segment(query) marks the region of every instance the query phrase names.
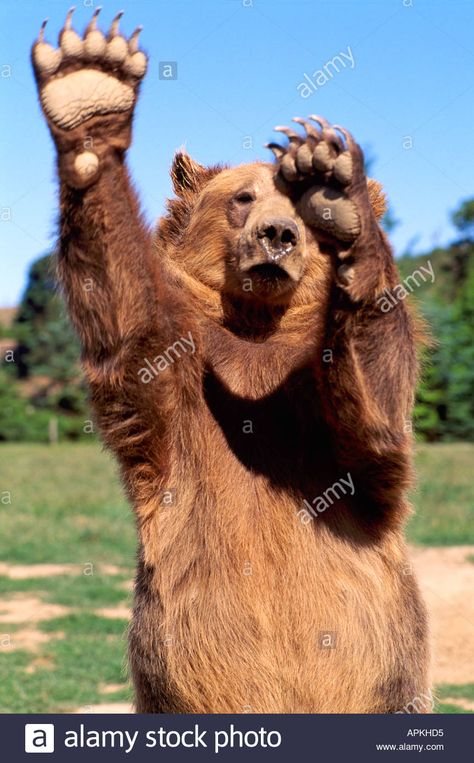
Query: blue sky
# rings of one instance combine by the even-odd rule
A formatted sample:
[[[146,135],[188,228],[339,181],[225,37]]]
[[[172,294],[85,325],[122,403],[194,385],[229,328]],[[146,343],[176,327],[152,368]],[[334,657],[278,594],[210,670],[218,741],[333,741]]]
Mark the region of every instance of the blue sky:
[[[218,162],[235,164],[269,157],[262,145],[277,136],[271,132],[275,124],[289,123],[292,117],[317,113],[347,127],[374,158],[372,174],[384,183],[396,218],[401,221],[391,237],[398,255],[409,247],[420,252],[454,237],[448,215],[464,197],[474,196],[473,106],[474,102],[474,2],[468,0],[115,0],[105,0],[100,19],[104,30],[118,10],[125,9],[122,28],[129,35],[138,24],[143,24],[142,45],[152,58],[136,114],[134,141],[128,158],[149,222],[160,216],[165,197],[170,194],[169,165],[175,149],[184,144],[191,155],[204,164]],[[17,304],[30,262],[55,243],[57,193],[52,142],[39,111],[29,60],[29,49],[43,19],[48,16],[47,40],[55,43],[69,5],[59,0],[2,0],[0,11],[1,46],[0,93],[4,117],[0,153],[2,172],[0,199],[0,226],[2,261],[0,306]],[[354,58],[305,99],[297,86],[341,52],[350,52]],[[82,31],[98,2],[78,0],[74,27]],[[159,80],[159,61],[177,61],[178,77],[173,81]]]

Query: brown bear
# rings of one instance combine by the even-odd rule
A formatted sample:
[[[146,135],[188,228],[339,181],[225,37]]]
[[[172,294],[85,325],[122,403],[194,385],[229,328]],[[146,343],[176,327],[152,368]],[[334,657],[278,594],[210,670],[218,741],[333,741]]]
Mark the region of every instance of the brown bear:
[[[397,273],[390,247],[378,221],[385,207],[380,187],[365,177],[362,151],[348,132],[317,117],[299,121],[305,132],[279,128],[289,139],[284,147],[270,143],[277,160],[235,167],[202,167],[183,152],[176,154],[171,172],[176,196],[154,232],[144,223],[125,163],[135,103],[147,62],[134,33],[128,42],[118,31],[120,13],[106,36],[96,27],[97,11],[81,39],[73,29],[69,13],[57,50],[43,40],[43,29],[31,52],[41,105],[56,145],[60,192],[59,278],[82,346],[82,359],[100,432],[120,465],[123,482],[135,512],[140,547],[129,653],[138,712],[389,713],[400,711],[429,688],[426,614],[406,556],[404,537],[411,458],[410,416],[416,378],[416,327],[402,300],[382,310],[381,299],[397,286]]]

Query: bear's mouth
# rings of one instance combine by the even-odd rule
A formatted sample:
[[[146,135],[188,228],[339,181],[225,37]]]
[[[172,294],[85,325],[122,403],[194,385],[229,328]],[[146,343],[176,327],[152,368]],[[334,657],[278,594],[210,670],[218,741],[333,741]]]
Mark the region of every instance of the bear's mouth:
[[[272,263],[263,263],[252,266],[247,272],[250,276],[255,276],[261,281],[269,283],[273,283],[290,280],[290,276],[283,268],[276,264]]]

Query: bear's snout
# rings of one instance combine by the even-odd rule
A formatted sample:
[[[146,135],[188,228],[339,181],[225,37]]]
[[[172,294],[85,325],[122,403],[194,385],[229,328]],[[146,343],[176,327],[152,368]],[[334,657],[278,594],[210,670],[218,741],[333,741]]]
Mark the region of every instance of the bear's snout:
[[[304,272],[308,255],[306,251],[304,229],[299,226],[296,220],[285,214],[275,215],[270,211],[260,212],[247,221],[238,245],[236,262],[246,297],[257,296],[267,299],[287,295],[299,284]],[[249,286],[249,278],[251,282],[251,290]]]
[[[254,234],[259,244],[263,251],[268,262],[273,263],[277,262],[282,258],[292,253],[298,244],[300,239],[299,228],[291,218],[273,217],[261,221],[255,228]]]

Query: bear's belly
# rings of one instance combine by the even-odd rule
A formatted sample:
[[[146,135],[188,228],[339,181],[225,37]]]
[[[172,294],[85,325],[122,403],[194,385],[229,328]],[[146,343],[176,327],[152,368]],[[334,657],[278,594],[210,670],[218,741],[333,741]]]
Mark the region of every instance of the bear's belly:
[[[283,492],[270,489],[264,477],[241,478],[232,492],[218,491],[210,480],[206,492],[197,497],[185,518],[171,512],[160,524],[160,549],[154,570],[138,594],[131,654],[142,654],[133,670],[140,675],[140,659],[148,665],[143,671],[155,685],[147,712],[253,712],[258,713],[333,712],[396,712],[427,690],[425,618],[413,578],[407,572],[399,540],[373,542],[347,534],[319,517],[303,525],[298,514],[299,503]]]
[[[142,536],[143,562],[139,572],[131,637],[131,661],[141,712],[332,713],[397,712],[427,689],[426,623],[417,588],[406,562],[401,531],[388,531],[360,519],[359,494],[353,494],[347,473],[345,493],[333,494],[325,512],[302,515],[303,499],[311,501],[342,478],[316,418],[292,416],[284,401],[278,400],[281,418],[246,401],[230,415],[225,399],[213,411],[199,412],[200,427],[180,422],[175,429],[188,437],[170,456],[166,484],[173,498],[169,506],[161,505],[146,526],[147,538]]]

